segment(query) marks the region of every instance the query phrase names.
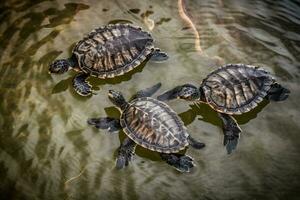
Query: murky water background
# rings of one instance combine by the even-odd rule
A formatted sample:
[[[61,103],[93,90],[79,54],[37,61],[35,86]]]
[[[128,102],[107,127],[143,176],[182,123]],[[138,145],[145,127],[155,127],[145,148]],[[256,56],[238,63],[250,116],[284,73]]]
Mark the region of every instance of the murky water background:
[[[300,3],[296,0],[267,0],[263,1],[217,0],[198,1],[186,0],[186,8],[200,35],[201,47],[207,56],[201,55],[195,50],[193,33],[179,15],[177,2],[172,0],[135,1],[131,0],[91,1],[25,1],[13,0],[0,3],[0,152],[0,199],[199,199],[298,199],[300,184],[300,127],[299,123],[300,73]],[[284,86],[290,89],[292,93],[289,99],[284,102],[272,103],[265,102],[252,112],[237,117],[243,131],[237,150],[229,156],[222,144],[223,137],[220,122],[215,112],[205,105],[198,106],[181,101],[170,102],[171,106],[179,113],[193,136],[207,143],[206,148],[200,151],[188,148],[187,153],[195,158],[196,168],[189,174],[180,174],[162,161],[157,154],[141,148],[137,148],[135,159],[128,168],[119,171],[114,168],[117,149],[125,134],[112,134],[89,127],[86,123],[87,118],[101,116],[119,116],[118,112],[107,99],[107,91],[112,88],[123,91],[127,99],[136,91],[161,81],[163,85],[159,92],[187,82],[198,84],[212,70],[222,63],[244,63],[262,66],[273,73]],[[170,59],[163,63],[149,62],[128,75],[114,80],[102,81],[95,78],[89,79],[98,94],[90,98],[79,97],[72,89],[71,82],[75,72],[59,75],[48,75],[48,63],[57,58],[69,57],[74,43],[91,30],[99,26],[117,22],[131,22],[151,32],[156,40],[156,45],[170,54]]]

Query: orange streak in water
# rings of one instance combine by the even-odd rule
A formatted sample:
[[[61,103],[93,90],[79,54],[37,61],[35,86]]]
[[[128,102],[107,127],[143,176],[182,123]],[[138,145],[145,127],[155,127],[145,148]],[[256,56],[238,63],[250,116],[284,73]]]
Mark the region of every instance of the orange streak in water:
[[[184,0],[178,0],[178,7],[179,13],[181,17],[192,29],[194,33],[195,37],[195,48],[201,55],[203,52],[200,45],[200,37],[198,32],[194,24],[191,20],[189,16],[187,15],[185,7]]]
[[[65,190],[67,187],[69,182],[70,182],[78,178],[84,173],[85,169],[86,168],[83,168],[80,173],[76,176],[71,178],[66,181],[65,180],[64,186],[65,184]]]

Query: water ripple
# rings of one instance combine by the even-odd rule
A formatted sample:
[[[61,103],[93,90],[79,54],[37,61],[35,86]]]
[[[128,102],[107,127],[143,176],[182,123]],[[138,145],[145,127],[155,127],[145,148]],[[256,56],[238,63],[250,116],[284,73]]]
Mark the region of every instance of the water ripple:
[[[196,1],[186,0],[186,11],[199,34],[201,47],[206,56],[199,55],[194,46],[195,36],[178,14],[177,3],[172,0],[162,1],[105,1],[91,0],[79,3],[64,1],[35,0],[33,1],[7,1],[0,5],[0,129],[0,199],[7,199],[181,199],[290,199],[296,197],[300,185],[299,156],[299,117],[300,49],[299,45],[300,3],[296,0],[271,1],[221,0]],[[207,144],[206,148],[200,151],[188,148],[185,153],[194,157],[197,167],[189,174],[181,174],[162,161],[157,153],[138,147],[135,158],[125,170],[115,170],[115,160],[118,147],[126,135],[122,132],[113,134],[90,127],[86,123],[87,118],[102,116],[120,117],[118,110],[113,108],[106,95],[108,89],[121,90],[128,99],[136,91],[162,81],[162,91],[184,83],[199,84],[208,73],[219,65],[221,61],[225,63],[241,62],[263,66],[274,74],[281,83],[292,91],[290,98],[284,103],[264,102],[254,110],[236,118],[243,130],[237,151],[228,157],[222,143],[223,138],[220,122],[215,112],[207,105],[190,105],[185,102],[174,101],[169,103],[179,114],[193,136]],[[163,63],[149,62],[126,76],[108,81],[93,78],[89,79],[99,94],[89,98],[78,97],[72,89],[71,83],[75,72],[54,76],[47,73],[49,63],[57,58],[69,57],[73,46],[84,34],[101,25],[118,22],[126,22],[138,25],[151,32],[156,40],[154,44],[170,54],[170,59]]]

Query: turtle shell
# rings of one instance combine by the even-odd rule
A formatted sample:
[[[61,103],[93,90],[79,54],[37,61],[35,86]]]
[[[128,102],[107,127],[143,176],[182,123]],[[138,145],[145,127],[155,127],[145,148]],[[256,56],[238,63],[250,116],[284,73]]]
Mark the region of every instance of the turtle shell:
[[[149,33],[137,27],[127,24],[116,24],[114,25],[108,25],[94,30],[76,44],[73,50],[73,54],[76,56],[80,69],[85,72],[103,79],[106,78],[111,78],[122,75],[138,66],[149,57],[149,56],[154,50],[153,39]]]
[[[146,148],[154,151],[166,153],[177,152],[183,149],[189,144],[187,139],[189,135],[182,121],[174,111],[166,104],[162,102],[152,98],[146,97],[142,97],[134,100],[130,102],[128,107],[122,112],[120,123],[124,131],[128,136],[130,138],[138,144]]]
[[[275,80],[268,72],[260,68],[254,66],[241,64],[230,64],[219,68],[208,75],[202,82],[201,87],[207,102],[212,108],[220,112],[228,114],[241,114],[249,111],[257,106],[257,104],[261,102],[271,87]]]

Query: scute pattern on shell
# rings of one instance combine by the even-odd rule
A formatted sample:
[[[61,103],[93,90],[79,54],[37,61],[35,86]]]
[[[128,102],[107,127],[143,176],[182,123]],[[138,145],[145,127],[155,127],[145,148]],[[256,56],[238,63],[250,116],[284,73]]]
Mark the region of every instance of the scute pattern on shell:
[[[205,95],[206,100],[209,105],[214,109],[220,112],[230,114],[241,114],[249,111],[257,106],[257,104],[261,102],[271,87],[275,80],[268,72],[260,68],[254,66],[241,64],[230,64],[219,68],[208,75],[206,79],[203,80],[201,87]]]
[[[187,138],[189,136],[183,123],[176,113],[166,104],[162,102],[152,98],[146,97],[134,99],[122,114],[121,119],[121,125],[125,133],[134,141],[145,148],[155,151],[160,152],[169,153],[173,152],[177,152],[185,148],[188,144]]]
[[[73,50],[73,54],[77,57],[78,63],[81,70],[94,76],[101,78],[111,78],[122,75],[140,65],[154,50],[153,39],[149,33],[141,30],[141,28],[126,24],[117,24],[113,25],[109,25],[96,29],[91,32],[84,38],[77,43]]]

